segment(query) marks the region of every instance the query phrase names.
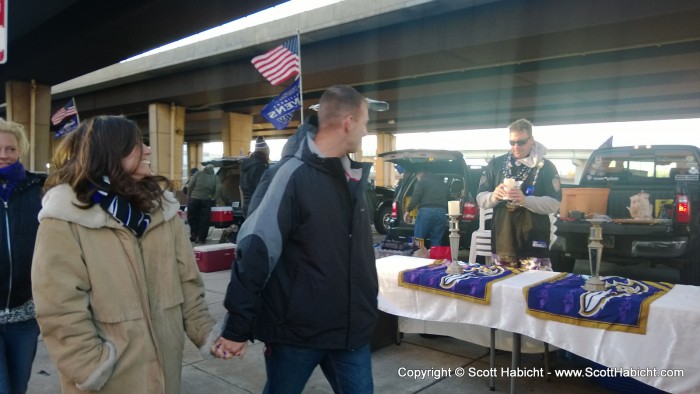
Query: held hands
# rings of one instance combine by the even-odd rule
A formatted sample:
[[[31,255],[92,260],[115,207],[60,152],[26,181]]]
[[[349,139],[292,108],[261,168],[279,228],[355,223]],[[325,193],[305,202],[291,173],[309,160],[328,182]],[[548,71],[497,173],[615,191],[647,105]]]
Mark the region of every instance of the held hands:
[[[243,358],[247,348],[247,342],[237,342],[226,339],[220,336],[214,343],[211,348],[211,352],[215,357],[220,358],[227,360],[235,357],[239,357]]]

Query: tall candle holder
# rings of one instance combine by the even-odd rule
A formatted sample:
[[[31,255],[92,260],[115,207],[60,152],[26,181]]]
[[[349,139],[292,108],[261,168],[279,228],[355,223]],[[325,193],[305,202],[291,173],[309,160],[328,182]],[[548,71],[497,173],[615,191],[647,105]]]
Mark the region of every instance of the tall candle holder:
[[[459,239],[460,239],[459,232],[459,214],[448,214],[450,221],[450,225],[449,229],[450,233],[449,238],[451,253],[452,260],[447,268],[447,274],[460,274],[464,272],[463,268],[459,265],[458,261]]]
[[[584,288],[589,291],[601,291],[605,289],[605,283],[599,275],[602,256],[602,252],[603,246],[601,242],[603,238],[601,224],[606,220],[602,219],[587,219],[591,224],[588,247],[589,251],[589,260],[591,272],[591,276],[585,283]]]

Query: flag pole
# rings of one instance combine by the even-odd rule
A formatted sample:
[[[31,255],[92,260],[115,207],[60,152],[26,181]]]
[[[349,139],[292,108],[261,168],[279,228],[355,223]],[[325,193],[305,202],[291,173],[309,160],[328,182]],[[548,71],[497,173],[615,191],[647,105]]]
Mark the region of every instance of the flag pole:
[[[300,124],[303,124],[304,120],[304,110],[303,95],[302,72],[302,65],[300,35],[299,29],[297,29],[297,51],[299,59],[299,88],[300,108],[300,112],[301,120]]]
[[[78,124],[80,123],[79,111],[77,109],[77,104],[73,96],[73,104],[75,108],[76,112],[76,116]]]

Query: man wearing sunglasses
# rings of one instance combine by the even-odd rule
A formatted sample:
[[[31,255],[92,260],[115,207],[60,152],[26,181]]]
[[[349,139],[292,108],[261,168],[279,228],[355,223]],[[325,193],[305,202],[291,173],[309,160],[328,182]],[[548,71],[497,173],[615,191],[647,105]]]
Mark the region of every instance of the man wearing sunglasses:
[[[493,208],[492,226],[492,259],[495,264],[514,267],[523,270],[551,270],[551,263],[549,257],[551,226],[549,215],[558,212],[561,199],[560,179],[556,168],[551,161],[544,158],[547,149],[533,138],[532,123],[525,119],[520,119],[509,125],[509,141],[511,148],[509,152],[490,161],[484,171],[480,180],[477,202],[482,209]]]

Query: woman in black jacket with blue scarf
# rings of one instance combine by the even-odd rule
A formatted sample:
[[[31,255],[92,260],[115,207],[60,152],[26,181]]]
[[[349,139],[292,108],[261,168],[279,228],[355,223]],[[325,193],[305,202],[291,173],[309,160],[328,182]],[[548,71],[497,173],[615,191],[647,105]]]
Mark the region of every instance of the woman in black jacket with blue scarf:
[[[31,266],[38,223],[37,215],[41,207],[41,190],[45,177],[27,172],[19,160],[21,154],[27,152],[29,144],[22,125],[0,119],[0,308],[0,392],[19,393],[26,392],[34,357],[36,353],[39,330],[35,317],[31,288]]]

